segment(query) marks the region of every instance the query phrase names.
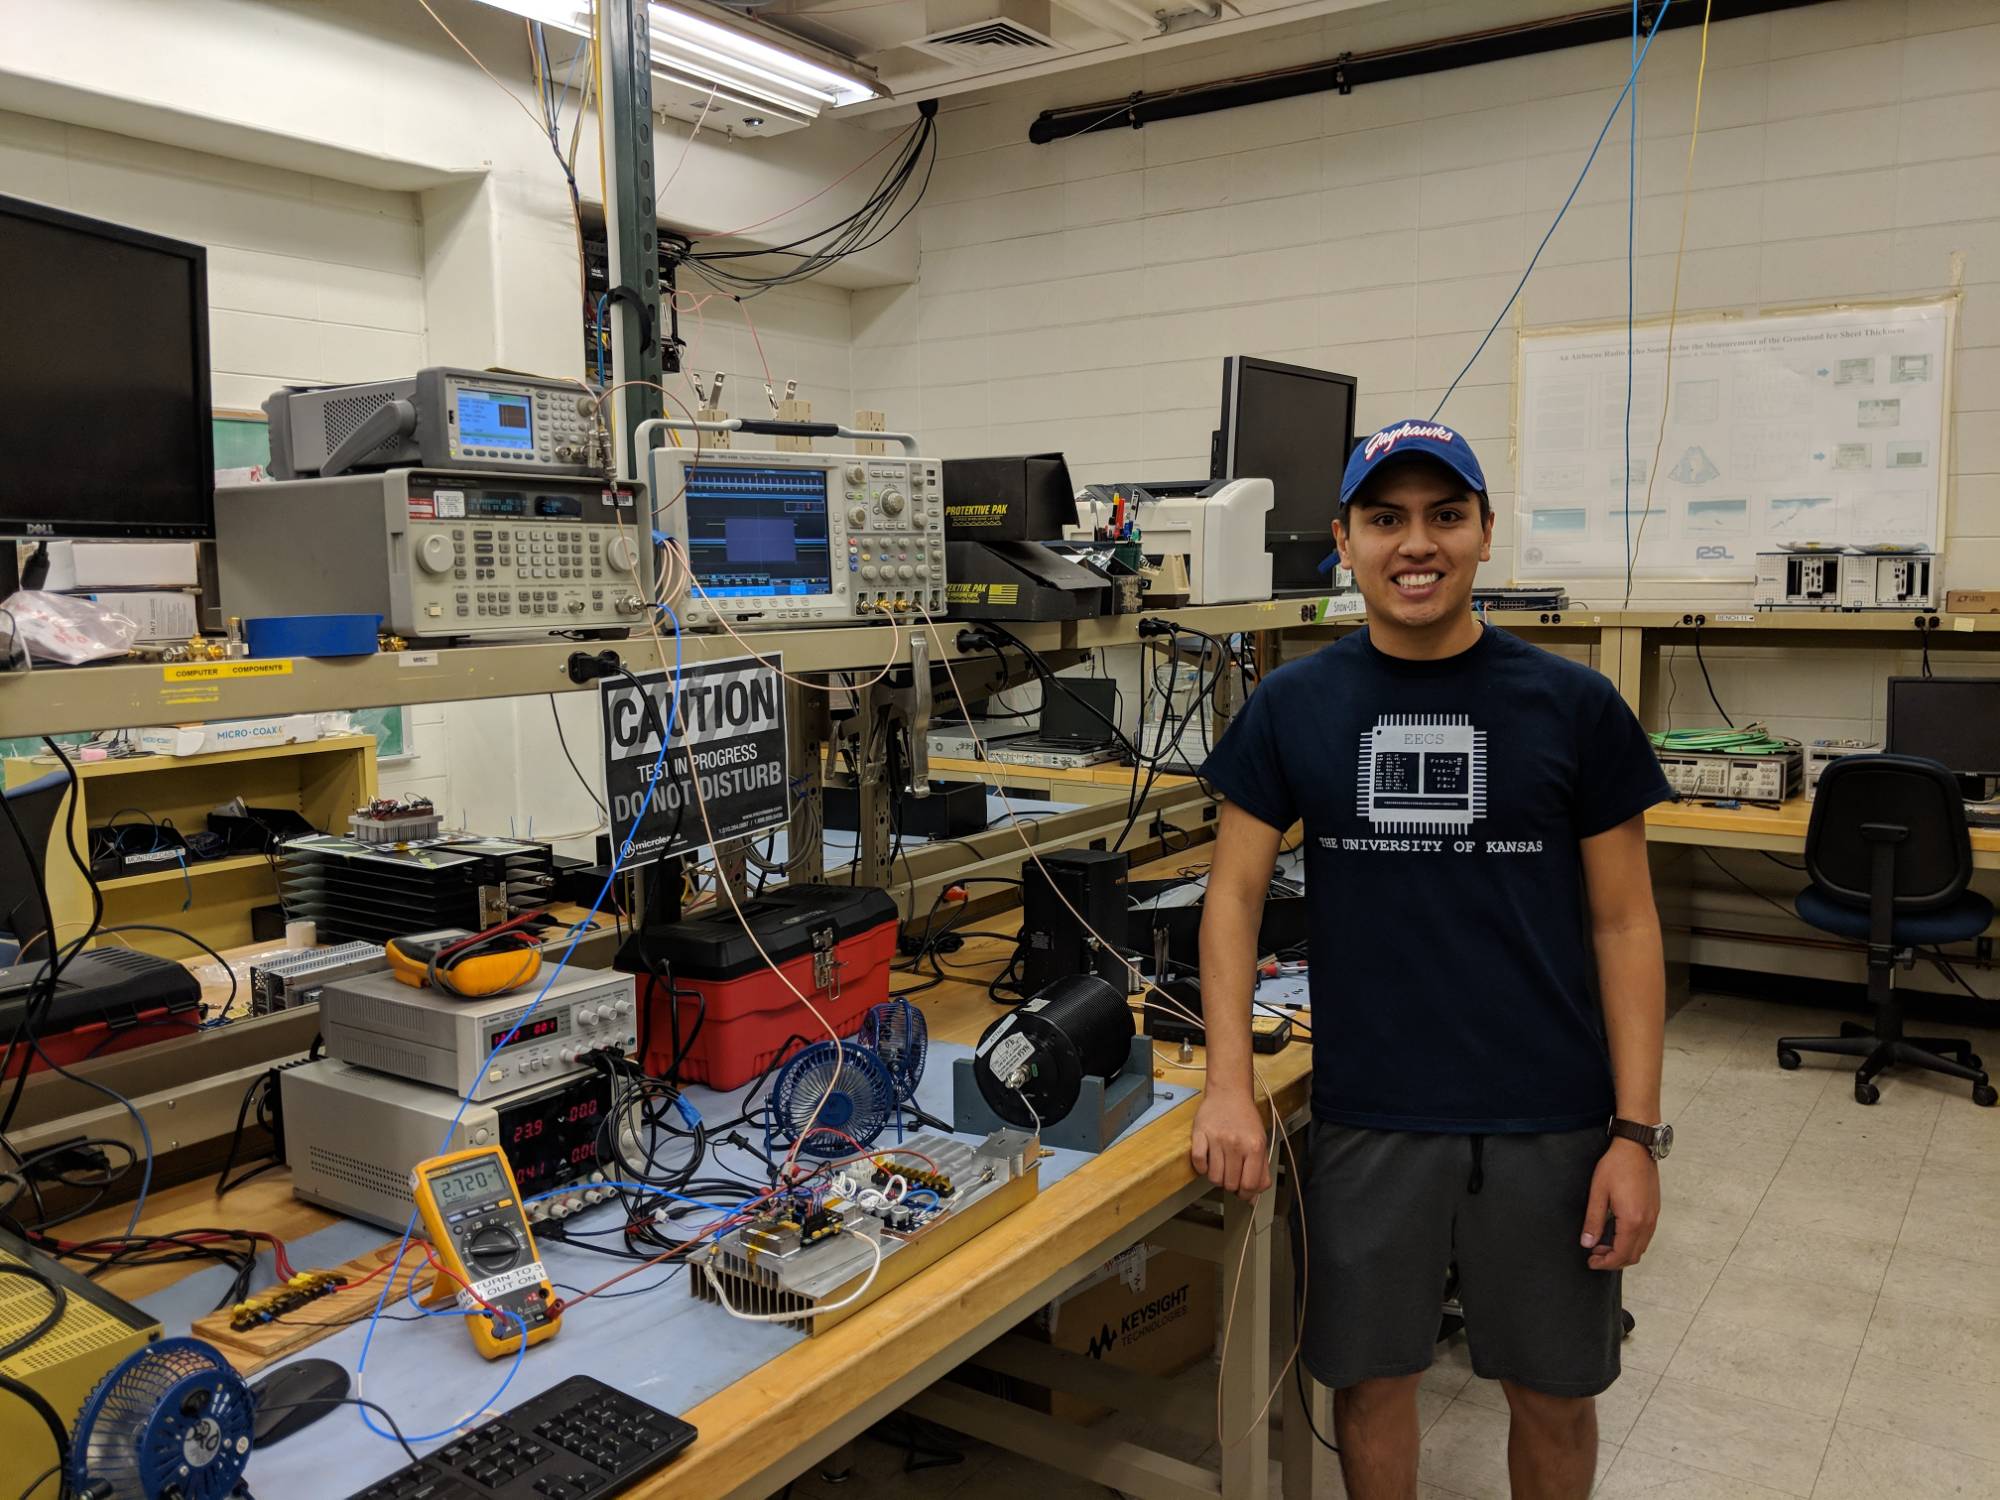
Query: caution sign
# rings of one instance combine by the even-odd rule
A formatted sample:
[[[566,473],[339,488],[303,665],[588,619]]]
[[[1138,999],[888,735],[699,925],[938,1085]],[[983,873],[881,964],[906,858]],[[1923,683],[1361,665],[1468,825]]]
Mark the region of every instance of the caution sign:
[[[624,867],[636,867],[703,846],[713,837],[720,841],[781,826],[789,817],[789,775],[781,658],[744,657],[685,666],[676,710],[670,674],[658,671],[604,679],[599,686],[606,758],[605,783],[614,851],[638,823]],[[663,737],[669,745],[664,760],[659,759]]]

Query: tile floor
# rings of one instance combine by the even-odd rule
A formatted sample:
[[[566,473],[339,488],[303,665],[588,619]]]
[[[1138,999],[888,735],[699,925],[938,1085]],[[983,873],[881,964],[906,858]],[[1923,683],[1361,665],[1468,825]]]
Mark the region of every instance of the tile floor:
[[[1626,1275],[1626,1302],[1636,1319],[1621,1380],[1600,1401],[1599,1496],[1609,1500],[1868,1500],[1885,1496],[2000,1500],[2000,1111],[1972,1106],[1968,1086],[1929,1075],[1895,1074],[1882,1080],[1880,1104],[1858,1107],[1842,1060],[1809,1057],[1795,1074],[1775,1066],[1776,1036],[1832,1033],[1842,1016],[1746,999],[1699,997],[1669,1020],[1664,1099],[1678,1142],[1663,1170],[1663,1222],[1643,1264]],[[1473,1377],[1462,1342],[1444,1347],[1420,1390],[1424,1500],[1506,1500],[1505,1401],[1497,1385]],[[853,1480],[834,1486],[812,1476],[793,1486],[793,1500],[1019,1500],[1087,1500],[1110,1492],[975,1442],[964,1464],[905,1476],[900,1452],[866,1440],[852,1450]],[[1161,1433],[1122,1415],[1106,1426],[1212,1467],[1219,1461],[1208,1434]],[[2000,1067],[2000,1029],[1926,1028],[1963,1036]],[[1316,1500],[1345,1496],[1332,1455],[1321,1456]],[[1184,1376],[1191,1384],[1213,1380],[1206,1365]]]

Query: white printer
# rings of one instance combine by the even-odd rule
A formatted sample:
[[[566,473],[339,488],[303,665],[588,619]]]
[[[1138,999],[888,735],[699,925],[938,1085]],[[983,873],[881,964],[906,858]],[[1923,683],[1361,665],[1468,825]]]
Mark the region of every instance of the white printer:
[[[1266,544],[1267,518],[1274,505],[1274,486],[1267,478],[1244,478],[1213,483],[1196,494],[1156,496],[1142,485],[1101,485],[1088,488],[1076,496],[1080,524],[1064,528],[1066,540],[1091,542],[1096,525],[1110,525],[1112,505],[1103,498],[1110,491],[1125,496],[1129,517],[1137,524],[1139,549],[1149,557],[1181,559],[1188,579],[1188,603],[1197,605],[1265,601],[1272,595],[1272,559]]]

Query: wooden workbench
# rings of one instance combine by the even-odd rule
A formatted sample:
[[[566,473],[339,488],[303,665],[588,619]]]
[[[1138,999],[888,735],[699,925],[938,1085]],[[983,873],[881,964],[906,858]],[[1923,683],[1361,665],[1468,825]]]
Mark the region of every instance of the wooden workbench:
[[[685,1414],[701,1438],[635,1496],[764,1497],[909,1400],[1096,1268],[1210,1193],[1188,1164],[1192,1099],[1119,1142],[967,1245],[827,1333],[802,1341]],[[1268,1426],[1258,1417],[1270,1392],[1269,1323],[1273,1193],[1252,1205],[1229,1199],[1219,1231],[1174,1225],[1178,1244],[1205,1236],[1236,1301],[1232,1347],[1225,1351],[1224,1422],[1231,1436],[1250,1434],[1225,1452],[1221,1477],[1092,1433],[1087,1440],[1102,1462],[1102,1482],[1156,1494],[1261,1496],[1268,1485]],[[223,1223],[297,1239],[333,1222],[329,1214],[291,1198],[282,1167],[217,1201],[207,1180],[156,1193],[142,1227],[156,1231]],[[984,979],[1010,951],[1005,942],[974,938],[949,962],[977,972],[914,997],[936,1038],[971,1045],[999,1012],[984,992]],[[1261,1060],[1264,1078],[1291,1130],[1304,1114],[1310,1066],[1305,1044]],[[995,1414],[996,1399],[948,1387],[953,1408],[933,1413],[976,1432],[981,1420],[1020,1420]],[[140,1298],[179,1278],[182,1267],[117,1270],[104,1278],[107,1289]],[[123,1233],[125,1211],[110,1208],[77,1223],[74,1235]],[[1201,1075],[1160,1062],[1155,1071],[1167,1081],[1198,1088]],[[1185,861],[1160,860],[1158,874]]]
[[[1659,804],[1646,813],[1648,842],[1795,853],[1803,851],[1812,805],[1808,799],[1793,798],[1780,808],[1759,807],[1721,808],[1695,802]],[[2000,869],[2000,828],[1975,828],[1970,831],[1973,863],[1977,869]]]

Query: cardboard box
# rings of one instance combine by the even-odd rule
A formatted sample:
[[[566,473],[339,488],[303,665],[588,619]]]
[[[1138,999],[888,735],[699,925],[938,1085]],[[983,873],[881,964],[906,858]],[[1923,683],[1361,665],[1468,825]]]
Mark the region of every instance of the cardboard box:
[[[1946,594],[1946,612],[1953,613],[2000,614],[2000,590],[1952,590]]]
[[[99,589],[170,589],[198,587],[198,543],[177,541],[143,542],[55,540],[49,542],[49,569],[43,588],[52,591],[87,591]]]
[[[196,594],[182,591],[96,591],[85,596],[133,620],[139,627],[138,640],[142,642],[165,642],[184,641],[199,633]]]
[[[145,752],[178,757],[219,753],[315,741],[319,737],[317,717],[311,713],[267,718],[145,728],[138,730],[139,747]]]
[[[1209,1355],[1214,1348],[1219,1292],[1219,1268],[1213,1263],[1143,1244],[1110,1262],[1102,1271],[1048,1305],[1016,1330],[1026,1337],[1126,1369],[1161,1376],[1177,1374]],[[1011,1394],[1023,1404],[1071,1423],[1088,1425],[1110,1409],[1079,1396],[1015,1385]]]
[[[1053,453],[986,458],[948,459],[942,463],[943,504],[947,542],[1054,541],[1063,538],[1065,528],[1077,524],[1074,488],[1062,454]]]

